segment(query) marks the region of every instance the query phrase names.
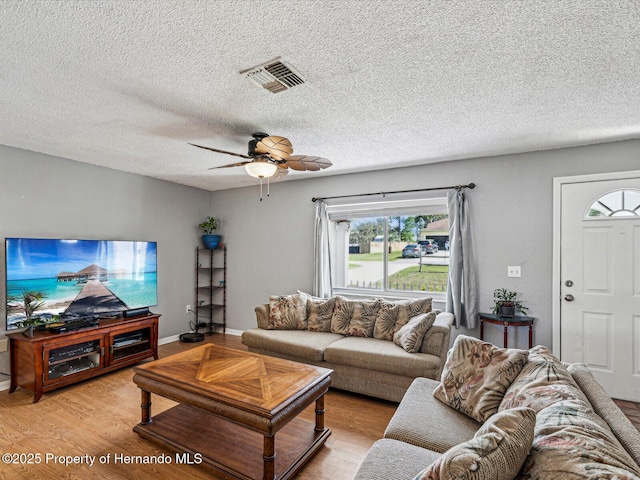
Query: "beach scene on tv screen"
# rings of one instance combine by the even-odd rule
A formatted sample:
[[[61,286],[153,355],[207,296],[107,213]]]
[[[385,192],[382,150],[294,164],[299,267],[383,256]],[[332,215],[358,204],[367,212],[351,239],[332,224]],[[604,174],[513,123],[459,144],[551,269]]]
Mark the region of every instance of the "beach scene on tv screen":
[[[7,329],[18,328],[31,324],[93,315],[110,314],[134,308],[149,307],[157,304],[157,244],[153,242],[126,241],[6,238],[6,246]]]

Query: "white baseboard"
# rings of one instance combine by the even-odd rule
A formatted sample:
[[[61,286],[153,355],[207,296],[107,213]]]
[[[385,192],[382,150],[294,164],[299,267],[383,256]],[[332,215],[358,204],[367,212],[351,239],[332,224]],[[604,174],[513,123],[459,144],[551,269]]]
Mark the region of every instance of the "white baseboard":
[[[158,341],[158,345],[163,345],[165,344],[174,342],[179,341],[179,335],[176,335],[172,336],[159,339]]]

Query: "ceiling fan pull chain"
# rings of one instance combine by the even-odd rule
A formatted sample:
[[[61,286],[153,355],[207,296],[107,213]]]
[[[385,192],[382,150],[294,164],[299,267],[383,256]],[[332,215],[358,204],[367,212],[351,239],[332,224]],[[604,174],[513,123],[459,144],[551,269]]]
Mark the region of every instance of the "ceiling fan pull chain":
[[[267,177],[267,197],[271,196],[270,195],[270,178],[272,177]]]
[[[262,203],[263,199],[263,179],[264,178],[260,177],[260,200]]]

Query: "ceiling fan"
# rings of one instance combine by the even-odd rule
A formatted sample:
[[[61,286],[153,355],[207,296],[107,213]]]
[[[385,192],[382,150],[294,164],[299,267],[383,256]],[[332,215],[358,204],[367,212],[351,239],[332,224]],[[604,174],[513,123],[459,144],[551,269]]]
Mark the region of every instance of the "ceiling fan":
[[[299,171],[318,171],[329,167],[333,164],[327,159],[315,156],[299,155],[292,155],[293,151],[292,144],[287,138],[279,136],[272,136],[266,133],[259,132],[252,134],[253,139],[248,144],[248,155],[241,154],[190,143],[190,145],[215,152],[240,157],[248,160],[217,167],[213,167],[209,169],[226,168],[244,166],[248,174],[261,180],[261,201],[262,199],[262,180],[266,177],[269,186],[269,180],[282,178],[288,174],[288,169]]]

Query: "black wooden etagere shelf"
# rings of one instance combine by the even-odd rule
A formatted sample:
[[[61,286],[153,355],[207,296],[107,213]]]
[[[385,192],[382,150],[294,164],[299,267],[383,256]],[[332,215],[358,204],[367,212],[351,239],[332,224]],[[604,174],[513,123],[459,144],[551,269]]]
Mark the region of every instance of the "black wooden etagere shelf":
[[[198,247],[196,254],[196,298],[195,302],[198,326],[202,322],[206,323],[206,334],[212,334],[220,331],[225,334],[226,328],[226,291],[227,253],[226,248],[216,249],[205,249]]]

